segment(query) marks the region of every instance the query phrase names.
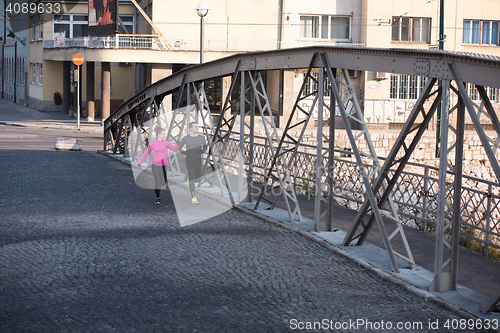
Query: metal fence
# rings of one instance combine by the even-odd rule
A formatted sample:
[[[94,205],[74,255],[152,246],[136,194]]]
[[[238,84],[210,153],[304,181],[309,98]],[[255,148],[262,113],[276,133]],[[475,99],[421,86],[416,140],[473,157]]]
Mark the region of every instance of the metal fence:
[[[55,45],[54,41],[50,40],[44,40],[44,48],[57,48],[80,47],[88,48],[111,49],[121,48],[134,49],[161,50],[166,49],[159,38],[156,36],[123,36],[119,35],[114,37],[86,37],[68,38],[64,40],[64,44]]]
[[[461,236],[474,240],[481,246],[480,251],[487,257],[491,246],[500,250],[500,184],[465,175],[463,179],[461,210],[462,219],[461,228]],[[438,178],[439,168],[415,163],[408,163],[408,168],[413,170],[403,172],[392,192],[392,196],[402,222],[406,225],[430,232],[435,230],[437,211]],[[337,204],[358,210],[364,200],[364,185],[356,163],[350,156],[350,152],[335,149],[335,169],[333,173],[334,195],[333,199]],[[301,144],[293,161],[292,154],[288,153],[286,157],[294,183],[295,189],[300,195],[313,196],[315,192],[315,182],[316,154],[305,152],[306,148],[316,150],[316,146]],[[271,149],[265,142],[265,138],[255,136],[254,149],[253,169],[255,181],[262,182],[270,164]],[[239,143],[239,133],[233,133],[225,146],[224,157],[230,160],[238,155]],[[321,162],[324,167],[328,169],[328,162],[326,158]],[[453,200],[453,189],[447,195],[448,200]],[[365,165],[367,172],[371,171],[372,165]],[[447,218],[451,220],[451,211],[448,211]],[[397,165],[390,171],[395,172]],[[249,149],[247,142],[244,149]],[[449,178],[450,184],[454,180]],[[326,196],[326,187],[323,192]],[[294,143],[283,143],[290,145]]]
[[[200,48],[200,40],[182,39],[169,40],[164,42],[156,35],[118,35],[107,37],[86,37],[66,38],[63,44],[55,45],[54,40],[44,40],[44,48],[57,48],[78,47],[108,49],[124,48],[129,49],[168,50],[188,51],[199,52]],[[364,44],[348,43],[337,43],[333,41],[318,42],[314,41],[297,41],[293,42],[279,43],[275,40],[260,41],[226,40],[209,40],[204,41],[204,49],[208,52],[238,52],[257,51],[274,50],[280,48],[288,48],[306,46],[323,46],[364,47]]]

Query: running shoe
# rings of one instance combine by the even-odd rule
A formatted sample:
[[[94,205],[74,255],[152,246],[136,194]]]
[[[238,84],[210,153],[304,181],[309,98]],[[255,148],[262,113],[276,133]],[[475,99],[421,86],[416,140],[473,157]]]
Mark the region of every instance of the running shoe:
[[[158,197],[155,202],[155,205],[160,205],[161,203],[161,199]]]
[[[191,201],[192,204],[198,204],[198,202],[196,198],[197,197],[193,197]]]

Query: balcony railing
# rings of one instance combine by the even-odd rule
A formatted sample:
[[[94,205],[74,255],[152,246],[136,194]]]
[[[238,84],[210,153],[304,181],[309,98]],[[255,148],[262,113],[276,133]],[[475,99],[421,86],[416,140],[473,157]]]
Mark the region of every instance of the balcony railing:
[[[183,39],[163,41],[157,35],[116,35],[112,37],[88,37],[66,38],[64,42],[57,45],[53,40],[44,40],[44,48],[48,49],[76,47],[106,49],[132,49],[155,50],[165,50],[188,51],[198,52],[200,48],[199,40],[191,40]],[[280,48],[278,41],[245,41],[233,40],[229,41],[225,40],[205,40],[204,50],[210,52],[236,52],[257,51],[272,50]],[[364,44],[350,43],[337,43],[333,41],[295,41],[281,43],[281,48],[288,48],[306,46],[337,46],[364,47]]]
[[[87,48],[110,49],[137,49],[158,50],[162,50],[168,48],[168,45],[163,45],[160,39],[156,36],[149,35],[139,36],[116,35],[115,37],[86,37],[66,38],[63,43],[57,44],[52,40],[44,40],[44,48],[63,48],[78,47]]]

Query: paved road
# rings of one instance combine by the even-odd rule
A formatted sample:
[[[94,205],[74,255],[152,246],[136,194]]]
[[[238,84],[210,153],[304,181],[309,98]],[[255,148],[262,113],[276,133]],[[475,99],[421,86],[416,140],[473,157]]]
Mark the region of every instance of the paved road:
[[[303,331],[385,332],[389,322],[395,329],[398,322],[415,328],[400,331],[413,332],[451,332],[443,327],[447,320],[461,320],[458,316],[376,276],[344,258],[295,233],[233,210],[204,222],[181,228],[171,198],[164,197],[164,206],[153,206],[154,193],[135,185],[131,170],[127,165],[91,151],[73,152],[58,152],[49,147],[33,150],[20,134],[18,144],[27,149],[0,149],[0,172],[2,183],[0,190],[0,332],[294,332],[314,321],[324,323],[324,329]],[[440,324],[438,329],[429,329],[429,321]],[[0,136],[0,147],[11,146]],[[346,329],[334,329],[342,324]],[[364,324],[355,328],[354,323]]]
[[[84,132],[72,130],[54,129],[33,126],[23,127],[4,125],[0,124],[0,149],[9,149],[18,150],[22,149],[33,150],[53,150],[56,137],[75,138],[81,138],[83,142],[82,147],[83,151],[96,151],[103,148],[103,136],[101,133],[93,132]]]

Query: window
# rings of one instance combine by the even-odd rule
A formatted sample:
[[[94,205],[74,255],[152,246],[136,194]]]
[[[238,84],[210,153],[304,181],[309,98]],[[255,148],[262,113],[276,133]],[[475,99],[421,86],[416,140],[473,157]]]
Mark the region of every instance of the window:
[[[307,81],[303,91],[303,96],[306,96],[317,91],[318,87],[318,83],[319,73],[311,73],[311,76],[315,79],[309,78]],[[331,91],[329,81],[330,83],[328,76],[324,75],[325,80],[324,85],[324,97],[330,97],[331,95]],[[336,75],[336,79],[339,80],[341,79],[341,75],[342,74],[338,73]],[[305,72],[304,74],[304,78],[305,78],[307,74]]]
[[[43,14],[40,14],[38,17],[38,39],[43,39]]]
[[[486,92],[491,101],[493,101],[498,102],[499,100],[498,88],[486,87]]]
[[[122,34],[134,34],[135,32],[134,16],[132,15],[119,15],[121,22],[119,22],[119,33]]]
[[[43,64],[38,64],[38,84],[41,85],[43,84],[42,75],[43,77]]]
[[[349,41],[351,38],[351,34],[350,30],[351,20],[350,16],[335,16],[319,15],[309,16],[305,15],[300,17],[300,32],[299,34],[300,38],[323,39],[342,41]]]
[[[34,41],[36,37],[36,18],[35,16],[31,16],[29,19],[30,23],[30,37],[32,41]]]
[[[392,41],[417,42],[425,42],[430,43],[431,18],[407,17],[392,17]]]
[[[223,93],[222,84],[222,78],[215,79],[205,80],[205,91],[208,103],[211,111],[214,112],[219,113],[221,109],[222,93]]]
[[[348,17],[330,17],[330,39],[335,40],[348,40],[350,37],[350,18]]]
[[[38,40],[39,39],[43,39],[43,14],[41,14],[36,17],[37,21],[37,27],[38,31],[36,31]]]
[[[303,38],[319,38],[318,34],[319,24],[319,16],[301,16],[300,19],[300,37]]]
[[[31,65],[31,82],[32,84],[36,84],[36,65],[37,64],[33,63]]]
[[[500,45],[499,40],[499,21],[491,21],[469,20],[463,20],[463,29],[462,42],[463,44],[484,45]]]
[[[60,15],[54,15],[54,33],[65,32],[65,38],[73,38],[77,37],[88,36],[88,15],[66,14]]]
[[[420,94],[424,87],[426,81],[425,77],[405,75],[391,75],[390,90],[390,98],[393,99],[416,100]]]
[[[17,71],[17,73],[18,77],[17,82],[22,82],[23,80],[23,73],[24,75],[23,71]],[[24,59],[20,58],[22,59],[19,59],[20,68],[22,69],[26,68],[24,66]]]
[[[469,98],[474,101],[478,101],[481,99],[478,91],[475,85],[474,84],[466,83],[466,88]],[[498,102],[499,98],[498,89],[496,88],[488,87],[484,87],[487,95],[490,100],[493,101]]]

